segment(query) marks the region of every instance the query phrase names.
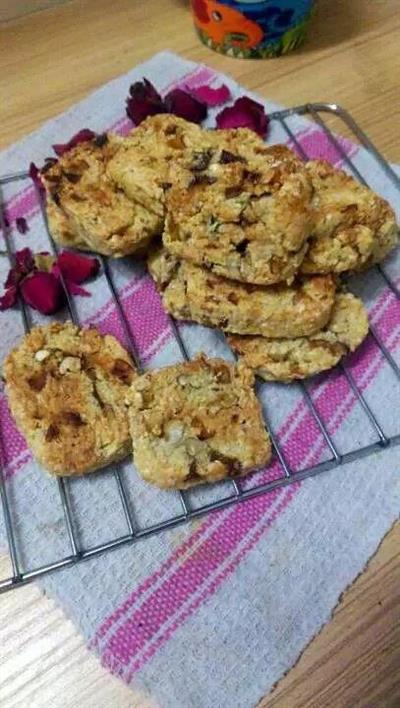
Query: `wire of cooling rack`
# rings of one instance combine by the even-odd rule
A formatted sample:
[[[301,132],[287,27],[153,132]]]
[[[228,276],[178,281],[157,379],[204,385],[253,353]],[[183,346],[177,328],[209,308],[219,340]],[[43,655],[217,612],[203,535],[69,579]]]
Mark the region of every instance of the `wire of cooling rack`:
[[[11,507],[4,472],[0,465],[0,492],[4,523],[13,575],[0,581],[0,593],[22,585],[48,573],[91,558],[112,549],[135,542],[203,515],[301,481],[348,462],[371,454],[380,448],[400,443],[400,435],[387,435],[345,362],[337,367],[346,380],[374,433],[374,441],[360,448],[341,453],[320,413],[307,383],[292,384],[298,387],[304,403],[319,430],[326,449],[329,453],[327,459],[296,471],[292,469],[270,423],[268,411],[264,410],[265,423],[270,435],[275,455],[282,473],[278,478],[246,488],[238,478],[229,481],[231,492],[222,498],[196,507],[191,505],[190,490],[183,492],[170,492],[178,495],[182,511],[164,520],[142,527],[136,519],[126,491],[124,480],[118,465],[113,465],[110,470],[117,487],[127,532],[100,544],[84,547],[80,541],[68,490],[69,478],[61,478],[56,480],[71,552],[55,561],[33,568],[22,568],[17,549],[17,531],[12,521]],[[352,174],[364,185],[367,181],[322,117],[323,112],[333,114],[340,119],[375,160],[386,176],[400,193],[400,180],[394,171],[350,115],[337,104],[313,103],[273,113],[270,118],[281,126],[302,158],[310,158],[288,123],[292,116],[308,116],[317,124]],[[107,259],[100,256],[104,275],[134,361],[140,373],[144,370],[135,343],[134,337]],[[3,186],[28,177],[26,172],[4,175],[0,180],[0,226],[4,236],[7,257],[12,265],[15,259],[9,225],[5,223],[2,196]],[[400,369],[375,328],[371,326],[371,335],[384,358],[396,377],[400,382]],[[169,318],[172,334],[176,341],[182,360],[189,360],[190,356],[179,325],[173,318]],[[63,281],[68,312],[72,321],[79,325],[77,308]],[[31,316],[28,306],[21,300],[18,305],[24,329],[27,333],[31,326]],[[396,285],[381,266],[376,266],[385,283],[398,299],[400,294]],[[51,237],[43,204],[39,198],[42,214],[53,254],[57,255],[57,246]],[[260,381],[261,388],[268,385]],[[0,446],[2,442],[0,429]]]

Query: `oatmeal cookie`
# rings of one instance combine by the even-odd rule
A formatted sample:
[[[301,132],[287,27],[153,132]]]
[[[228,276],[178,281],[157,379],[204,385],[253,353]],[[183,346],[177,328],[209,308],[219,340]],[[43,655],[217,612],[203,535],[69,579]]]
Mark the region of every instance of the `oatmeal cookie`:
[[[192,178],[185,188],[180,183],[169,190],[166,203],[167,211],[163,237],[164,245],[179,258],[204,266],[219,275],[244,282],[265,285],[292,280],[300,267],[307,248],[307,240],[311,230],[311,205],[312,191],[311,182],[302,162],[289,151],[290,157],[279,157],[279,145],[277,150],[262,148],[262,159],[256,161],[222,150],[209,150],[204,152],[205,158],[200,164],[205,165],[207,155],[210,161],[203,170],[192,171]]]
[[[335,169],[330,163],[323,161],[311,161],[306,164],[306,169],[312,180],[314,191],[313,204],[314,226],[309,249],[301,267],[303,273],[339,273],[347,271],[360,271],[384,259],[397,243],[398,231],[394,212],[388,202],[357,181],[342,170]]]
[[[69,322],[34,328],[8,356],[3,369],[6,382],[6,391],[11,411],[33,454],[45,468],[56,475],[78,475],[94,471],[122,458],[129,454],[131,447],[128,420],[126,398],[129,387],[136,375],[131,359],[125,350],[113,336],[103,336],[94,328],[82,329]]]
[[[156,214],[145,208],[142,204],[133,202],[109,178],[106,171],[107,165],[123,138],[111,135],[99,136],[93,140],[81,143],[64,154],[56,163],[42,170],[42,179],[46,187],[48,198],[48,216],[50,229],[55,240],[65,245],[72,245],[113,257],[121,257],[144,249],[155,235],[162,230],[162,222]],[[60,211],[56,213],[50,206],[52,201]],[[64,216],[60,229],[61,212]]]
[[[187,147],[201,146],[208,147],[211,140],[206,138],[209,131],[203,131],[199,126],[171,114],[161,114],[149,117],[130,133],[121,144],[113,157],[109,162],[107,168],[107,174],[129,198],[143,205],[150,211],[163,218],[165,195],[173,180],[177,180],[180,162]]]
[[[243,363],[264,380],[288,382],[298,379],[303,379],[334,367],[347,353],[355,350],[368,334],[368,316],[361,300],[351,294],[339,293],[336,298],[331,318],[325,328],[311,336],[291,339],[270,339],[262,337],[248,337],[233,335],[228,335],[228,341]]]
[[[236,282],[211,273],[206,269],[184,261],[179,262],[161,248],[152,254],[148,262],[149,270],[162,293],[164,307],[171,314],[178,318],[192,320],[205,325],[216,326],[227,332],[242,334],[259,334],[266,337],[281,338],[290,338],[304,336],[315,333],[325,326],[330,318],[335,299],[335,280],[331,275],[306,277],[297,281],[292,286],[282,285],[264,287]]]
[[[193,361],[179,364],[145,374],[137,378],[131,386],[129,415],[135,465],[143,479],[162,488],[173,488],[184,489],[200,483],[216,482],[228,477],[239,476],[267,464],[271,455],[271,445],[263,423],[260,405],[253,390],[254,376],[244,365],[235,366],[220,359],[207,359],[202,356]]]

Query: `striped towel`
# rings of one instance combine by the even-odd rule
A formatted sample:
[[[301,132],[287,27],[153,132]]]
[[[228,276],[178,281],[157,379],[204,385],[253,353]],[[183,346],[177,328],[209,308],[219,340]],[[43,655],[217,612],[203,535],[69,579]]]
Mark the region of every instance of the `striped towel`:
[[[238,505],[42,578],[42,590],[56,599],[109,670],[164,708],[246,707],[254,705],[294,663],[302,650],[328,619],[344,588],[358,575],[400,513],[400,447],[390,447],[374,455]],[[165,52],[110,83],[0,155],[0,173],[26,169],[31,159],[39,164],[50,154],[50,144],[63,142],[82,127],[126,133],[131,127],[124,115],[124,100],[130,84],[146,75],[163,92],[175,85],[194,87],[206,83],[228,83],[234,96],[243,95],[245,89],[211,70]],[[1,452],[21,568],[32,569],[72,553],[56,483],[39,469],[10,417],[4,395],[0,390]],[[151,368],[180,360],[180,352],[154,286],[142,266],[126,259],[112,264],[113,273],[143,364]],[[299,386],[270,384],[260,390],[263,406],[292,468],[298,470],[328,458],[331,454]],[[128,533],[115,479],[109,471],[67,483],[80,548],[86,548]],[[376,433],[341,369],[313,381],[308,390],[340,454],[375,442]],[[358,352],[347,360],[347,367],[389,437],[399,433],[398,409],[400,385],[394,368],[370,336]],[[382,276],[376,271],[353,279],[352,289],[364,299],[378,335],[396,364],[400,357],[400,305]],[[179,495],[151,488],[138,478],[129,460],[120,469],[138,528],[181,514]],[[7,215],[12,226],[16,217],[25,217],[30,227],[27,235],[13,234],[15,248],[46,249],[47,239],[32,185],[25,180],[4,187]],[[124,333],[103,275],[89,286],[93,297],[76,299],[79,319],[124,339]],[[375,188],[399,208],[399,195],[369,153],[343,138],[340,145]],[[338,166],[342,160],[318,126],[296,116],[289,123],[302,147],[312,157],[325,157]],[[229,357],[226,346],[210,329],[187,324],[181,329],[191,356],[199,351]],[[0,352],[2,359],[23,333],[21,316],[10,310],[0,314],[1,332]],[[189,492],[193,508],[227,495],[226,484]],[[277,462],[244,482],[247,487],[282,474]],[[274,124],[269,137],[270,142],[288,141],[282,127]],[[398,272],[399,257],[394,255],[384,267],[390,275]],[[0,278],[4,280],[8,264],[2,256]],[[267,112],[279,107],[265,101]],[[35,323],[45,319],[34,312]]]

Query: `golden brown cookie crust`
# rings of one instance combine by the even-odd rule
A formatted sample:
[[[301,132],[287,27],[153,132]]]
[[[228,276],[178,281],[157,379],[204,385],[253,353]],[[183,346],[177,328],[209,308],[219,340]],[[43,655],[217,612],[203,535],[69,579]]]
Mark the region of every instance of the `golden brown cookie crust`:
[[[317,273],[359,271],[381,261],[396,245],[398,238],[398,230],[394,212],[388,202],[341,170],[335,168],[327,161],[311,161],[305,164],[307,171],[311,178],[314,190],[313,204],[314,218],[314,227],[308,251],[301,268],[303,273]]]
[[[339,293],[336,297],[331,319],[324,329],[309,337],[290,339],[269,339],[262,337],[248,337],[229,335],[228,341],[243,363],[264,380],[288,382],[298,379],[303,379],[334,367],[347,353],[355,350],[368,334],[368,316],[361,300],[349,293]]]
[[[79,234],[73,231],[72,224],[62,210],[57,206],[53,200],[47,198],[46,207],[46,212],[49,230],[55,242],[60,245],[70,248],[76,248],[80,250],[92,250],[87,243],[80,238]]]
[[[123,139],[110,134],[103,138],[81,143],[64,154],[56,164],[42,170],[42,178],[47,190],[48,200],[52,200],[62,212],[65,218],[63,228],[52,228],[55,218],[54,211],[48,211],[50,228],[56,242],[61,236],[63,245],[66,239],[72,235],[74,242],[70,244],[79,247],[85,243],[85,250],[90,250],[113,257],[121,257],[142,250],[162,228],[162,222],[158,216],[148,210],[142,205],[131,200],[114,184],[107,174],[107,165]]]
[[[265,337],[282,338],[290,338],[310,335],[323,328],[329,321],[335,300],[335,282],[332,276],[316,276],[302,279],[291,286],[282,285],[263,287],[236,282],[221,277],[209,272],[204,268],[185,262],[174,261],[171,256],[161,249],[152,254],[148,262],[149,270],[163,292],[163,303],[168,312],[178,318],[193,320],[202,324],[219,327],[224,331],[241,334],[260,334]]]
[[[69,322],[34,328],[8,356],[3,368],[9,405],[18,426],[25,437],[34,455],[48,471],[56,475],[77,475],[95,471],[130,454],[130,444],[126,398],[129,387],[136,375],[129,355],[114,337],[107,335],[103,336],[95,328],[81,329]]]
[[[184,489],[201,483],[216,482],[229,477],[243,475],[266,464],[271,456],[270,441],[262,420],[261,408],[253,390],[254,377],[250,370],[241,365],[235,366],[220,359],[207,359],[202,356],[193,361],[146,373],[135,380],[131,388],[131,405],[129,411],[135,465],[143,479],[162,488]]]
[[[292,280],[300,267],[307,248],[307,239],[311,230],[311,182],[302,162],[291,153],[289,158],[277,156],[286,151],[259,148],[263,160],[255,161],[222,149],[203,151],[203,161],[198,150],[193,154],[202,169],[192,170],[192,177],[185,189],[181,184],[172,186],[167,197],[167,214],[163,237],[164,245],[179,258],[208,268],[219,275],[244,282],[265,285]]]

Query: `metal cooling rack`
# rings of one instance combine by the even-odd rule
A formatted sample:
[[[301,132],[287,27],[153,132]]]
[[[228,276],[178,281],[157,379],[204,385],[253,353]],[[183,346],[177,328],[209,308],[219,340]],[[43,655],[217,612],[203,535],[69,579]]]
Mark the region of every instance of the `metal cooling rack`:
[[[108,551],[140,540],[210,512],[219,510],[302,480],[351,461],[372,454],[375,450],[400,443],[400,434],[389,436],[380,425],[373,411],[346,365],[342,362],[339,366],[374,433],[374,442],[341,455],[315,405],[306,383],[299,384],[304,401],[321,433],[330,456],[322,462],[298,471],[292,470],[281,447],[271,429],[268,420],[265,421],[270,434],[276,458],[279,462],[282,474],[277,479],[244,489],[240,480],[229,480],[231,493],[220,499],[193,509],[190,498],[190,491],[170,493],[179,495],[182,512],[163,521],[143,527],[139,526],[133,512],[120,468],[114,464],[110,472],[116,481],[126,526],[126,533],[103,543],[85,548],[81,545],[76,528],[73,511],[68,494],[68,478],[55,479],[63,510],[65,524],[71,552],[55,561],[39,567],[23,568],[18,557],[17,546],[17,531],[12,520],[10,501],[3,471],[0,467],[0,492],[12,572],[10,577],[0,580],[0,593],[20,586],[55,570],[66,567]],[[352,136],[367,150],[395,187],[400,193],[400,180],[391,167],[349,114],[336,104],[314,103],[270,114],[271,121],[279,124],[303,158],[309,158],[289,124],[290,118],[294,116],[308,116],[320,127],[331,145],[355,177],[366,186],[367,181],[347,154],[321,115],[325,113],[333,114],[348,128]],[[112,273],[106,258],[100,257],[105,276],[135,362],[139,371],[143,371],[126,314],[120,301]],[[9,228],[6,224],[1,192],[4,185],[27,178],[28,174],[24,172],[3,176],[0,180],[0,224],[5,238],[6,252],[11,265],[14,261],[13,247]],[[398,381],[400,381],[400,369],[384,344],[375,328],[371,327],[371,335]],[[184,360],[189,360],[189,355],[175,321],[171,319],[172,331]],[[31,324],[30,309],[20,300],[19,307],[25,332],[29,331]],[[70,319],[79,324],[76,306],[63,282]],[[381,266],[376,266],[387,285],[399,299],[400,294],[396,286]],[[52,253],[57,255],[57,247],[50,235],[43,205],[38,195]]]

